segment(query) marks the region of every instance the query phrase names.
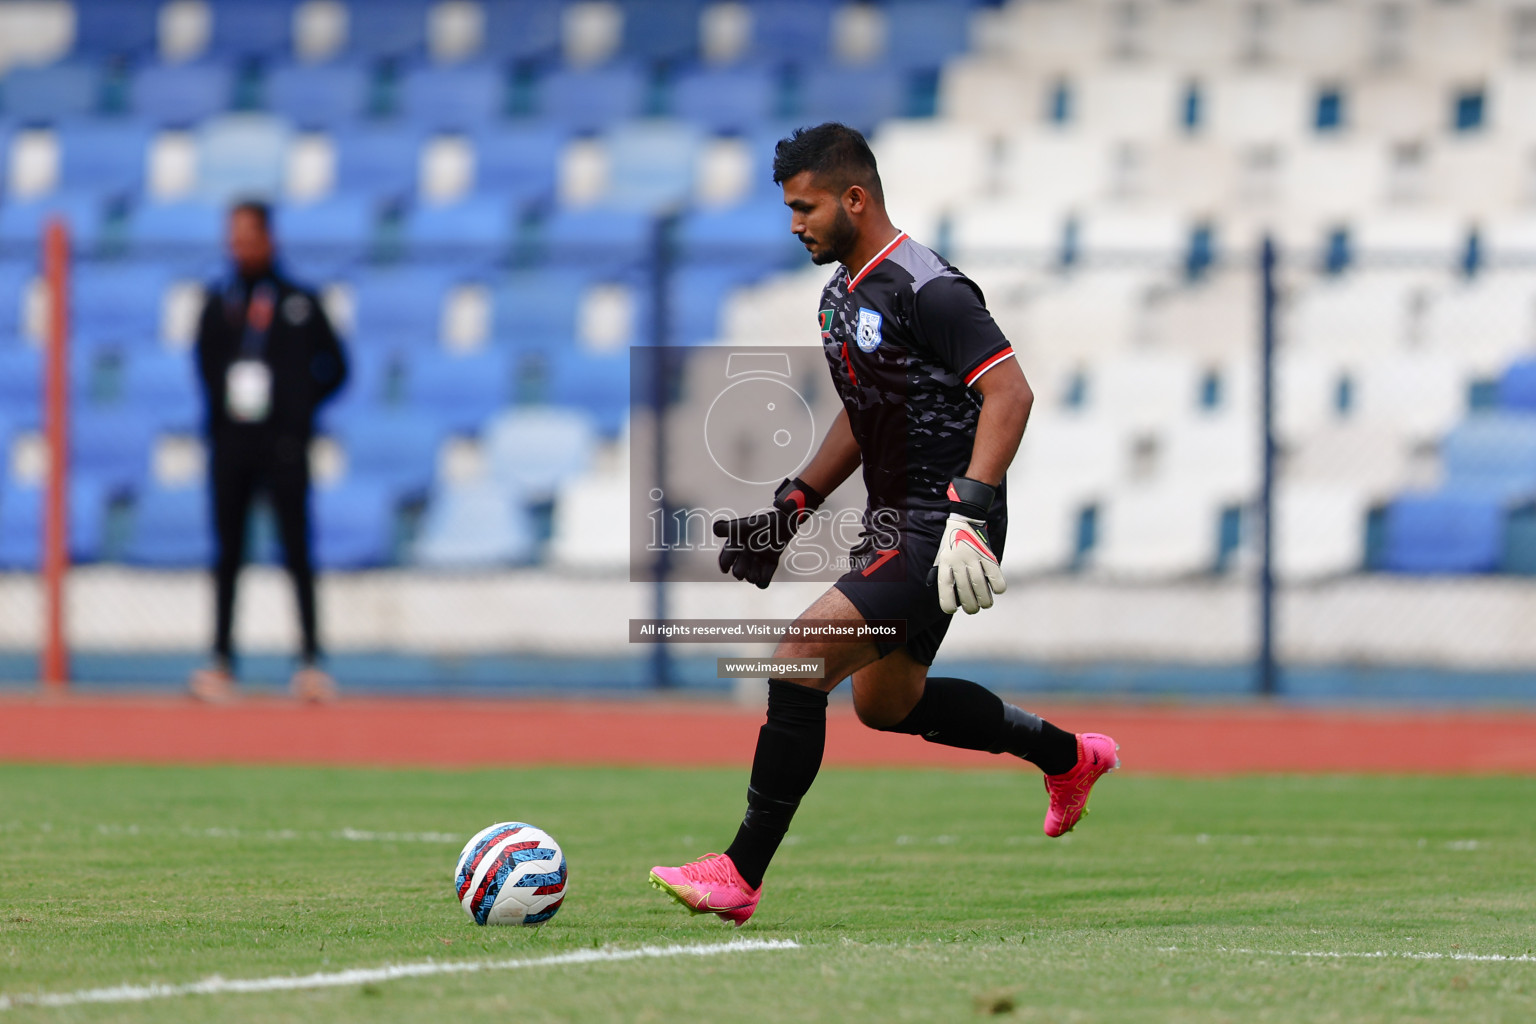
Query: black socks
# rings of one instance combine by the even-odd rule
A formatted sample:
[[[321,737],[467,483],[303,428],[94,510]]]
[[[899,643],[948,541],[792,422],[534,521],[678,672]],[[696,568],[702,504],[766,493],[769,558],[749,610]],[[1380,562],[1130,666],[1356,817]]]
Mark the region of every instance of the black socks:
[[[1006,702],[979,684],[958,678],[929,677],[921,698],[903,721],[882,731],[919,735],[931,742],[960,748],[1012,754],[1035,763],[1045,774],[1058,774],[1071,770],[1077,763],[1076,736]]]
[[[817,775],[822,760],[826,733],[827,693],[794,683],[770,681],[766,724],[760,729],[748,791],[748,808],[734,841],[725,851],[747,883],[754,888],[760,887],[767,867],[787,831],[797,807]]]

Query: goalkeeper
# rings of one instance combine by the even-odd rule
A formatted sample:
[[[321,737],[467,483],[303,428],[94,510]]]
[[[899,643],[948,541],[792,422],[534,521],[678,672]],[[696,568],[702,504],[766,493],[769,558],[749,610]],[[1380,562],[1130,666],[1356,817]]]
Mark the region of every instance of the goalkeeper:
[[[1115,742],[1103,734],[1066,732],[967,680],[928,675],[955,612],[990,608],[1007,587],[999,563],[1007,525],[1004,477],[1023,434],[1034,398],[1010,346],[990,316],[978,288],[944,260],[891,225],[874,157],[861,134],[840,124],[798,130],[777,144],[773,172],[790,212],[791,229],[817,264],[839,263],[821,296],[819,317],[823,346],[843,408],[802,475],[779,486],[768,512],[714,524],[723,544],[719,566],[736,578],[767,588],[796,529],[861,465],[869,502],[851,569],[804,613],[801,620],[906,620],[904,641],[784,641],[775,652],[780,658],[825,659],[825,677],[769,682],[767,721],[759,733],[743,822],[728,849],[678,867],[654,867],[651,881],[696,913],[712,913],[740,925],[757,909],[764,873],[822,762],[829,691],[851,676],[854,707],[862,723],[876,729],[919,736],[930,742],[1021,757],[1043,770],[1049,801],[1043,830],[1054,838],[1076,826],[1094,782],[1117,764]]]

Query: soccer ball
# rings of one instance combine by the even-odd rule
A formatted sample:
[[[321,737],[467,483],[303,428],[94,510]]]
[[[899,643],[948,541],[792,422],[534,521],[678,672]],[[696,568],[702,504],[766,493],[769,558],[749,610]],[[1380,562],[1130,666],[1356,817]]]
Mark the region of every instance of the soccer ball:
[[[454,889],[463,909],[478,925],[540,925],[558,913],[566,892],[567,864],[559,844],[547,833],[523,822],[503,822],[485,828],[468,841],[458,859]]]

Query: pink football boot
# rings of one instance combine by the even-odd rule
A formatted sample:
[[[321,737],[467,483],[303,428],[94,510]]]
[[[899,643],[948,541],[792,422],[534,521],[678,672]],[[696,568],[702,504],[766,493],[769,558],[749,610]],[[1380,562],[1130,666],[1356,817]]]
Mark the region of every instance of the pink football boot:
[[[679,867],[655,866],[650,873],[651,884],[680,902],[694,914],[712,913],[739,927],[753,915],[761,895],[761,888],[754,889],[748,886],[729,857],[723,854],[711,853]]]
[[[1049,798],[1049,806],[1044,822],[1044,832],[1051,837],[1058,837],[1072,830],[1086,811],[1090,792],[1097,779],[1119,766],[1118,745],[1110,736],[1094,733],[1077,734],[1078,761],[1072,769],[1064,773],[1044,776],[1044,782]]]

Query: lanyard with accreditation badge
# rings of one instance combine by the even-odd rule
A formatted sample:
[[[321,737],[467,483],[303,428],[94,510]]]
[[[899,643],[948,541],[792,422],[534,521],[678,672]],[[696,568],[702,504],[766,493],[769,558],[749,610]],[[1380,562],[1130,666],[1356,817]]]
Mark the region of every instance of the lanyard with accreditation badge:
[[[264,422],[269,415],[271,403],[271,371],[263,358],[275,310],[276,290],[270,281],[260,281],[252,291],[245,313],[245,325],[238,356],[229,366],[226,381],[226,407],[232,421],[246,423]],[[232,294],[238,290],[238,285],[231,289]]]

